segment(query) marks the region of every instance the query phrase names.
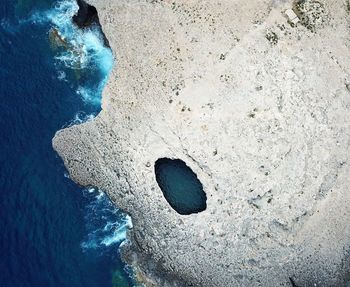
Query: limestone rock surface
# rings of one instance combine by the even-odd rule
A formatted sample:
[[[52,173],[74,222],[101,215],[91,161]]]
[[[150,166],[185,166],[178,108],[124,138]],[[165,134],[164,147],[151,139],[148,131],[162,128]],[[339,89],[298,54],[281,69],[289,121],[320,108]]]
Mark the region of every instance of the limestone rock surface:
[[[103,95],[102,111],[94,120],[58,131],[53,140],[53,145],[63,160],[72,178],[81,185],[94,185],[107,192],[114,203],[132,217],[134,228],[128,233],[129,243],[123,246],[124,259],[135,267],[148,286],[291,286],[291,279],[298,286],[344,286],[350,275],[349,251],[350,247],[350,64],[349,3],[344,0],[325,1],[249,0],[88,0],[97,9],[101,25],[117,60]],[[181,159],[197,174],[207,195],[207,209],[200,213],[186,216],[176,213],[166,201],[155,179],[154,162],[161,157]],[[290,23],[283,12],[292,8],[301,20],[295,25]]]

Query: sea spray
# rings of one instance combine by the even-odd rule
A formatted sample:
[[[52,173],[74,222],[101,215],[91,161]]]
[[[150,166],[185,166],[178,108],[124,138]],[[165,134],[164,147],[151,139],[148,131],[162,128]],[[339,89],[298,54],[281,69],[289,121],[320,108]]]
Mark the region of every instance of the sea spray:
[[[107,81],[114,64],[114,58],[111,49],[104,44],[104,38],[100,26],[94,25],[82,29],[77,27],[73,22],[72,17],[78,13],[79,7],[75,0],[65,0],[59,1],[55,7],[45,12],[38,13],[34,13],[30,20],[30,22],[48,24],[52,27],[49,33],[49,37],[53,48],[56,52],[56,66],[58,70],[59,79],[66,80],[66,74],[70,72],[76,77],[78,84],[76,88],[77,95],[86,103],[100,108],[102,91]]]
[[[65,0],[60,2],[52,9],[42,15],[36,15],[43,21],[48,21],[52,27],[50,33],[52,42],[56,43],[56,67],[58,71],[59,80],[68,81],[69,73],[73,73],[79,83],[75,88],[77,94],[87,105],[100,108],[102,91],[107,81],[114,64],[114,58],[110,48],[105,46],[105,40],[100,27],[94,25],[90,27],[82,29],[77,27],[73,22],[73,16],[77,14],[79,8],[75,0]],[[115,257],[118,252],[121,245],[127,242],[126,238],[127,232],[132,226],[131,218],[116,208],[105,193],[95,188],[87,188],[83,190],[84,197],[89,200],[89,204],[85,207],[85,222],[87,234],[86,238],[81,242],[81,248],[86,253],[92,253],[96,256],[106,256]],[[117,269],[114,271],[112,281],[118,286],[133,286],[129,283],[133,281],[133,272],[129,266],[124,265],[123,270]],[[80,111],[75,114],[74,118],[67,126],[79,124],[90,121],[95,117],[96,112],[88,113]],[[128,279],[124,277],[127,275]]]
[[[83,111],[80,111],[75,114],[73,119],[61,127],[61,129],[73,126],[74,125],[78,125],[93,120],[96,114],[97,113],[87,113]]]
[[[56,53],[56,66],[58,70],[58,79],[68,81],[67,78],[70,70],[78,77],[79,83],[76,88],[76,92],[82,99],[85,103],[100,108],[102,91],[106,83],[109,74],[113,67],[114,61],[113,55],[109,47],[104,46],[104,39],[100,27],[95,25],[82,29],[77,27],[73,22],[73,16],[78,13],[79,7],[75,0],[59,1],[55,7],[43,13],[37,13],[32,16],[31,21],[39,23],[49,23],[52,27],[49,34],[51,42],[56,45],[55,49]],[[121,243],[125,241],[127,230],[132,227],[131,218],[123,213],[114,206],[104,192],[94,188],[89,188],[84,190],[84,196],[91,199],[91,203],[87,205],[85,220],[88,233],[87,238],[80,244],[84,251],[98,250],[100,252],[106,251],[110,248],[118,248]],[[74,119],[65,126],[79,124],[92,120],[97,113],[88,114],[81,111],[76,113]],[[96,81],[96,75],[100,77]],[[94,79],[93,83],[90,79]]]
[[[81,245],[85,251],[93,250],[97,250],[102,253],[102,252],[106,251],[113,246],[118,248],[121,243],[125,240],[128,229],[132,228],[131,218],[120,211],[113,204],[105,193],[95,188],[89,188],[84,191],[84,195],[88,198],[94,198],[87,207],[85,219],[88,235]]]
[[[124,270],[125,266],[119,255],[117,243],[92,250],[84,250],[81,246],[82,242],[88,240],[88,232],[107,226],[106,235],[113,235],[113,228],[108,232],[109,228],[106,222],[117,223],[120,219],[118,214],[106,221],[104,211],[96,219],[100,218],[101,222],[94,222],[88,229],[86,214],[90,209],[85,207],[95,200],[94,192],[84,196],[81,188],[73,183],[64,169],[62,162],[52,148],[52,137],[64,123],[71,120],[78,111],[82,110],[87,114],[99,112],[100,107],[83,102],[75,92],[78,86],[89,87],[100,83],[101,77],[96,71],[101,71],[97,66],[78,70],[81,78],[75,77],[76,70],[67,68],[60,60],[53,58],[64,52],[65,47],[51,48],[47,32],[56,26],[45,16],[41,3],[45,2],[45,9],[50,9],[51,0],[32,0],[18,1],[6,0],[1,2],[0,33],[0,77],[2,113],[1,159],[3,163],[1,173],[1,212],[0,229],[2,233],[0,248],[1,259],[0,287],[9,287],[26,285],[59,287],[66,286],[83,287],[112,286],[112,280],[118,286],[132,286],[132,281]],[[29,12],[34,10],[44,19],[35,24]],[[19,19],[15,14],[16,2],[23,10]],[[81,121],[85,120],[82,115],[78,115]]]

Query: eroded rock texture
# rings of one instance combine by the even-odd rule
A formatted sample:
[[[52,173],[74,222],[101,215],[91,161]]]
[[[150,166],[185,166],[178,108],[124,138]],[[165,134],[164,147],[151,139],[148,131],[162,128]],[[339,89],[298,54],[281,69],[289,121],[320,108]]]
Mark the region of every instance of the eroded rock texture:
[[[73,179],[83,185],[95,185],[107,192],[116,205],[131,215],[135,227],[129,234],[130,244],[124,247],[124,257],[137,268],[149,285],[153,282],[159,286],[291,286],[291,277],[297,286],[342,286],[349,279],[350,207],[350,148],[350,69],[349,5],[346,1],[230,0],[88,0],[97,8],[100,22],[116,58],[116,64],[103,95],[103,110],[93,121],[59,131],[53,141],[54,147],[63,159]],[[207,196],[207,209],[199,214],[180,215],[169,206],[157,184],[153,166],[158,158],[180,158],[198,175]],[[288,8],[294,8],[301,20],[294,28],[289,24],[283,12]]]

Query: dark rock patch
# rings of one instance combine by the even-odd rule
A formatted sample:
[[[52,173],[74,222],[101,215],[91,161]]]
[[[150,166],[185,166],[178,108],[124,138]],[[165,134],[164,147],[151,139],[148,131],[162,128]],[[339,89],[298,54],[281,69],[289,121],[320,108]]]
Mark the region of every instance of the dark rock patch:
[[[108,40],[102,30],[99,19],[97,10],[94,6],[90,5],[83,0],[76,0],[79,7],[78,14],[74,15],[72,19],[74,24],[78,26],[79,28],[83,29],[93,27],[98,27],[98,28],[103,36],[104,44],[106,47],[110,47]]]

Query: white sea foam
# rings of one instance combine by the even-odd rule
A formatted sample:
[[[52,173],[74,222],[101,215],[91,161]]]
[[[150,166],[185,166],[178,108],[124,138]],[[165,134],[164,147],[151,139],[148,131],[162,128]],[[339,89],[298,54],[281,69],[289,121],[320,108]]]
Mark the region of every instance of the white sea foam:
[[[86,222],[89,233],[86,240],[82,242],[81,246],[85,251],[90,250],[98,250],[102,251],[112,246],[116,245],[117,247],[126,240],[127,233],[128,229],[132,228],[132,222],[130,217],[124,214],[114,206],[105,193],[95,188],[89,188],[84,190],[84,194],[89,198],[93,197],[93,199],[87,208],[86,215]]]
[[[96,191],[98,192],[96,196],[96,200],[98,203],[102,201],[100,200],[107,200],[105,193],[99,190]],[[109,204],[106,205],[109,206]]]
[[[66,73],[63,71],[58,71],[58,76],[57,76],[59,80],[64,81],[66,81]]]
[[[86,189],[88,190],[87,191],[90,193],[91,193],[95,192],[95,188],[91,187]]]
[[[82,86],[79,86],[76,92],[83,100],[84,102],[89,103],[96,105],[100,104],[100,97],[97,97],[96,95],[96,91],[93,90],[93,89]]]
[[[65,49],[58,53],[54,58],[67,69],[80,70],[88,69],[97,70],[103,79],[97,87],[93,88],[85,86],[80,86],[77,92],[85,102],[95,105],[100,105],[101,96],[103,88],[107,80],[114,63],[113,55],[110,49],[104,45],[104,41],[103,36],[98,27],[93,27],[86,29],[81,29],[73,24],[72,17],[77,14],[79,8],[75,0],[64,0],[59,2],[54,8],[42,13],[35,13],[30,19],[31,22],[40,23],[50,23],[57,32],[61,40],[65,42]]]
[[[73,119],[62,126],[61,129],[62,129],[73,126],[74,125],[78,125],[83,123],[88,122],[94,119],[95,118],[95,114],[94,113],[88,114],[82,111],[80,111],[75,114]]]
[[[132,224],[131,219],[128,215],[127,217],[126,215],[124,223],[118,226],[120,227],[115,228],[113,234],[104,238],[101,242],[103,245],[108,246],[113,245],[111,244],[119,243],[125,240],[126,238],[127,233],[128,229],[132,228]],[[111,226],[114,226],[112,223]]]
[[[72,121],[69,125],[69,126],[79,124],[90,121],[93,119],[94,119],[95,115],[93,114],[87,114],[83,112],[79,111],[81,112],[76,113],[73,120]]]

